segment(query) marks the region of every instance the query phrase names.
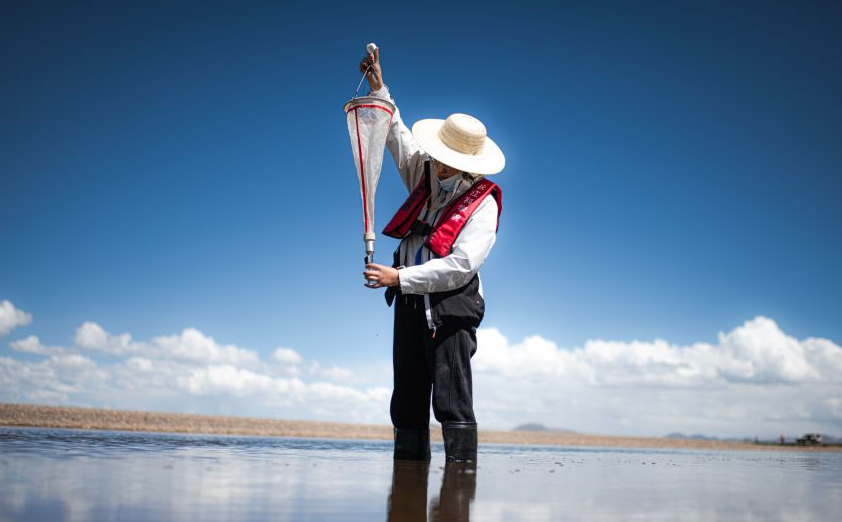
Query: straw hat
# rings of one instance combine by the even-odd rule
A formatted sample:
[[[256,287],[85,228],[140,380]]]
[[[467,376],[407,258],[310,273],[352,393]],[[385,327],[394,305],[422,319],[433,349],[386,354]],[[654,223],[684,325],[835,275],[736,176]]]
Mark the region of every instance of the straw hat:
[[[446,120],[434,119],[426,119],[416,122],[412,128],[412,134],[421,147],[427,153],[438,161],[452,167],[472,174],[489,175],[502,171],[505,165],[505,157],[500,149],[487,135],[486,129],[482,122],[472,116],[457,113],[449,116]]]

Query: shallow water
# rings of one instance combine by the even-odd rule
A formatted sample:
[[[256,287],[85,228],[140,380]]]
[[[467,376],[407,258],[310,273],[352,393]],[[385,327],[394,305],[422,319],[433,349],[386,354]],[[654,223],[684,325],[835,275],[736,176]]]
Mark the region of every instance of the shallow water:
[[[842,510],[842,453],[739,452],[493,445],[481,445],[478,469],[445,466],[441,445],[435,446],[430,466],[392,462],[389,442],[208,436],[62,430],[0,428],[0,521],[185,520],[279,520],[302,521],[341,520],[469,520],[480,521],[505,520],[834,520]]]

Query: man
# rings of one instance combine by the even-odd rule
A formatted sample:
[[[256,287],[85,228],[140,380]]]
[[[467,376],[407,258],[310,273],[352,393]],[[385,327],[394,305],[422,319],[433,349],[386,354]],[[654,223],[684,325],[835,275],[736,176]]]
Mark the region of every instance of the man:
[[[476,350],[476,330],[484,315],[484,301],[478,272],[495,242],[502,197],[501,189],[483,177],[501,171],[505,165],[504,156],[496,144],[487,137],[484,125],[478,119],[462,114],[453,114],[445,120],[420,120],[409,130],[395,111],[386,142],[410,196],[383,232],[402,240],[396,252],[394,267],[375,264],[367,264],[364,274],[374,288],[387,287],[387,303],[395,302],[394,342],[393,347],[394,388],[390,410],[395,432],[394,458],[402,460],[430,460],[429,432],[430,398],[435,416],[442,426],[447,462],[476,462],[477,426],[473,409],[470,359]],[[370,95],[393,101],[384,83],[377,49],[359,64],[371,87]]]

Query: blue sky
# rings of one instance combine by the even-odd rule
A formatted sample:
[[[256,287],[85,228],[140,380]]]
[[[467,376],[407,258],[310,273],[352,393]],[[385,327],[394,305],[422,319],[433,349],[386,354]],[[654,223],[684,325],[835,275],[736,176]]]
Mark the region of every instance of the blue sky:
[[[463,111],[481,118],[507,156],[507,169],[496,179],[504,188],[504,209],[497,244],[482,272],[488,305],[485,325],[515,342],[537,335],[569,350],[595,339],[717,343],[717,336],[759,316],[771,318],[787,336],[842,341],[842,205],[842,99],[842,9],[835,3],[717,2],[493,3],[361,5],[314,3],[290,8],[280,3],[4,2],[0,12],[0,297],[33,317],[0,341],[0,355],[34,363],[38,356],[12,351],[8,342],[35,334],[44,345],[68,346],[85,320],[143,341],[192,327],[222,344],[233,344],[267,357],[278,347],[290,347],[305,358],[362,371],[389,361],[392,318],[379,293],[363,289],[360,200],[341,108],[360,80],[356,66],[369,40],[380,44],[384,76],[407,122]],[[376,221],[381,229],[405,195],[392,162],[386,159],[378,192]],[[377,258],[386,262],[396,241],[380,237]]]

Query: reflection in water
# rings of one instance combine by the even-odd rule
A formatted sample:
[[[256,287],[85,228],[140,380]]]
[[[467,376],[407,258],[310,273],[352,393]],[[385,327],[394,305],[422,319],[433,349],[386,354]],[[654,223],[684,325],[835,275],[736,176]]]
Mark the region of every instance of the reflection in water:
[[[395,460],[393,467],[392,482],[388,508],[388,522],[427,522],[427,489],[429,473],[429,463],[423,462]],[[429,513],[429,522],[466,522],[470,520],[470,505],[474,499],[476,491],[476,463],[454,463],[448,462],[445,466],[439,496],[431,502]]]
[[[674,450],[483,445],[478,468],[461,464],[443,465],[442,445],[434,445],[432,464],[392,461],[392,441],[324,440],[178,435],[7,428],[0,427],[0,522],[167,520],[172,522],[275,521],[306,522],[391,520],[501,522],[510,520],[616,522],[620,521],[663,522],[675,520],[759,520],[774,522],[837,520],[842,509],[842,453],[802,452],[730,452]]]
[[[426,522],[427,494],[427,489],[429,469],[429,463],[420,461],[407,461],[395,460],[393,468],[391,491],[388,504],[388,522]]]
[[[474,499],[476,490],[476,463],[446,463],[439,498],[432,503],[430,521],[439,522],[453,521],[460,522],[468,522],[470,505]]]

